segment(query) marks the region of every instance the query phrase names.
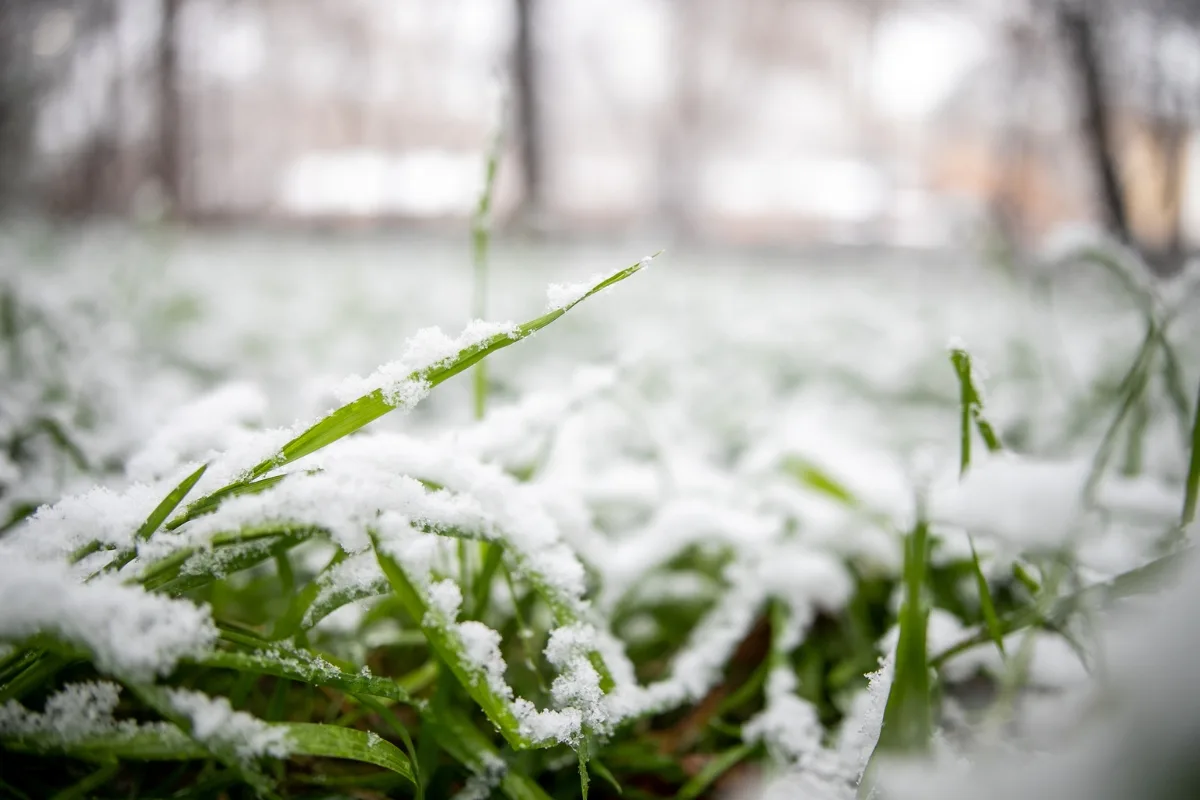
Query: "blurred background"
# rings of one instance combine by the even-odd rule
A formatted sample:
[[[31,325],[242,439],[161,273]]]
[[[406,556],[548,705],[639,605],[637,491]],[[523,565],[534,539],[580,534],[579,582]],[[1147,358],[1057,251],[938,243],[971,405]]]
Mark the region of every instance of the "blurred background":
[[[931,248],[994,245],[1025,252],[1066,226],[1097,225],[1140,249],[1155,268],[1170,273],[1200,238],[1200,168],[1191,157],[1200,95],[1200,2],[1149,0],[1140,3],[992,0],[10,0],[0,5],[3,69],[0,94],[0,192],[9,211],[24,214],[312,228],[378,227],[462,231],[479,194],[487,145],[503,114],[505,142],[495,205],[497,226],[510,233],[564,237],[654,234],[657,240],[796,248],[838,244]]]

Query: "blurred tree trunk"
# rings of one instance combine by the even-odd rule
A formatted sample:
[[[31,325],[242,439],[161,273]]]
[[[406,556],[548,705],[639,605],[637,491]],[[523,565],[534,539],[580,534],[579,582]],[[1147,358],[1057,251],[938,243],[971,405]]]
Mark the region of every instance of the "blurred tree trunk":
[[[28,40],[30,35],[29,11],[38,4],[31,2],[27,5],[16,0],[0,0],[0,210],[8,211],[22,204],[22,198],[25,193],[32,119],[33,88],[29,66]]]
[[[701,94],[699,85],[700,49],[704,11],[702,0],[674,0],[673,51],[673,103],[660,124],[661,136],[659,142],[659,214],[676,238],[687,239],[697,234],[695,217],[697,162],[696,137],[701,115]]]
[[[168,216],[181,217],[186,211],[183,194],[182,133],[181,117],[182,109],[179,81],[178,20],[183,0],[163,0],[161,27],[157,53],[158,105],[159,114],[158,173]]]
[[[1101,72],[1096,40],[1094,20],[1087,10],[1067,2],[1060,2],[1057,8],[1058,22],[1067,47],[1070,66],[1075,75],[1082,101],[1081,132],[1086,143],[1092,172],[1100,194],[1101,208],[1105,224],[1118,239],[1127,244],[1135,244],[1130,230],[1123,189],[1111,140],[1109,104]]]
[[[516,0],[516,32],[513,76],[515,87],[516,137],[520,160],[522,199],[519,215],[526,224],[537,226],[544,211],[544,147],[542,126],[534,20],[536,12],[535,0]]]

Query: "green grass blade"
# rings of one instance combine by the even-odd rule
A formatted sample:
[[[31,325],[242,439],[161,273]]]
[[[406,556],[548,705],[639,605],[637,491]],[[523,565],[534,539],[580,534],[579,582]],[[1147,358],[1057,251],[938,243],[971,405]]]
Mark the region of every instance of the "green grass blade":
[[[174,511],[203,475],[207,469],[207,464],[204,464],[185,479],[163,499],[136,533],[137,539],[143,541],[148,540],[162,525],[170,514]]]
[[[238,774],[241,780],[251,787],[261,796],[275,797],[275,782],[262,771],[257,764],[242,757],[233,743],[217,740],[202,742],[195,737],[192,719],[175,709],[165,689],[158,686],[130,682],[125,684],[139,699],[192,740],[210,755]]]
[[[694,800],[704,795],[713,784],[722,776],[750,755],[756,749],[756,745],[744,744],[729,749],[717,755],[708,761],[701,770],[686,783],[676,795],[677,800]]]
[[[987,580],[983,573],[973,539],[968,536],[968,542],[971,550],[974,574],[981,606],[981,610],[985,623],[985,627],[1002,656],[1006,656],[1003,639],[1004,633],[991,594]]]
[[[351,728],[314,723],[280,723],[275,726],[287,730],[291,754],[346,759],[379,766],[405,778],[415,786],[416,778],[410,760],[399,748],[375,734]]]
[[[1121,427],[1147,388],[1155,355],[1156,327],[1151,321],[1136,357],[1118,387],[1117,392],[1120,402],[1117,413],[1106,430],[1092,463],[1084,490],[1085,497],[1092,498],[1113,454]]]
[[[109,734],[77,738],[65,743],[58,736],[0,737],[0,743],[6,751],[42,754],[60,754],[86,761],[105,763],[112,760],[157,761],[198,760],[211,758],[211,754],[178,728],[164,725],[160,727],[143,726],[135,732],[118,735]]]
[[[933,734],[932,709],[927,648],[927,629],[928,613],[922,594],[928,559],[928,524],[921,518],[907,538],[903,577],[905,597],[899,618],[899,638],[895,660],[894,679],[886,702],[879,739],[868,763],[860,788],[860,797],[868,796],[873,787],[873,777],[878,758],[883,754],[901,754],[922,753],[928,750]]]
[[[598,759],[592,758],[589,762],[589,769],[612,787],[618,795],[623,795],[623,788],[610,770],[602,763]]]
[[[498,751],[463,712],[448,705],[443,705],[437,708],[436,716],[425,717],[425,723],[436,739],[438,745],[457,761],[476,771],[485,770],[489,764],[499,757]],[[510,764],[500,784],[500,791],[509,800],[551,800],[549,795],[532,779]]]
[[[1002,449],[1001,443],[983,414],[982,395],[974,380],[974,370],[970,355],[965,349],[956,347],[951,349],[951,362],[960,386],[960,477],[965,475],[971,464],[972,421],[976,425],[990,452],[996,452]],[[972,556],[972,566],[985,625],[1001,655],[1006,656],[999,620],[988,582],[983,572],[973,538],[968,531],[968,541]]]
[[[795,456],[789,456],[784,460],[783,469],[799,482],[845,506],[852,508],[859,508],[860,504],[855,494],[841,482],[817,466],[802,458]]]
[[[997,452],[1003,449],[1002,443],[984,414],[981,389],[975,382],[971,357],[968,352],[959,347],[952,347],[950,358],[960,385],[960,401],[962,409],[962,454],[960,464],[963,473],[970,462],[970,441],[969,422],[973,421],[990,452]]]
[[[186,549],[150,566],[137,578],[147,590],[164,592],[177,595],[273,558],[307,540],[324,533],[323,529],[312,527],[280,525],[218,534],[211,538],[211,549]]]
[[[1038,610],[1036,600],[1025,607],[1000,618],[1000,629],[1004,635],[1042,623],[1053,627],[1060,624],[1078,610],[1091,605],[1102,606],[1124,598],[1148,593],[1161,589],[1166,579],[1176,571],[1192,553],[1192,545],[1158,558],[1144,565],[1121,574],[1108,581],[1092,585],[1057,599],[1045,614]],[[991,633],[984,631],[968,635],[930,659],[931,666],[938,668],[950,658],[968,649],[989,642]]]
[[[480,707],[509,743],[516,749],[528,749],[532,744],[519,733],[519,724],[507,699],[497,695],[488,684],[485,676],[467,659],[457,635],[427,618],[428,606],[422,594],[411,582],[402,566],[375,542],[375,551],[377,559],[393,590],[411,618],[420,625],[432,650],[449,670],[467,693]]]
[[[174,530],[191,520],[215,511],[222,502],[235,496],[257,494],[271,488],[288,476],[278,475],[246,483],[239,483],[228,486],[203,498],[188,506],[184,513],[166,523],[166,530]]]
[[[1198,391],[1195,413],[1192,429],[1190,459],[1185,488],[1185,495],[1181,517],[1181,527],[1187,527],[1195,520],[1198,500],[1200,496],[1200,391]]]
[[[482,319],[486,316],[489,255],[492,225],[492,208],[495,184],[504,143],[504,120],[505,112],[502,107],[497,125],[487,152],[484,181],[477,203],[472,226],[472,249],[474,292],[472,304],[472,311],[474,319]],[[486,414],[487,384],[486,362],[481,362],[474,368],[473,385],[474,414],[476,419],[482,419]]]
[[[473,585],[473,599],[471,616],[476,619],[481,619],[486,612],[491,595],[491,586],[496,572],[501,564],[503,556],[503,548],[501,542],[482,543],[486,550],[483,565]]]
[[[338,409],[283,446],[277,455],[258,464],[250,472],[250,479],[258,479],[273,469],[286,465],[314,452],[356,431],[377,418],[393,410],[394,406],[384,398],[382,391],[376,390]],[[492,353],[524,339],[549,325],[580,302],[636,273],[645,265],[643,261],[617,272],[593,286],[586,294],[562,309],[557,309],[518,326],[515,335],[499,333],[477,344],[466,348],[454,356],[427,369],[412,373],[410,380],[426,382],[430,387],[436,386],[474,365]]]
[[[269,650],[260,650],[253,652],[215,651],[190,660],[193,664],[285,678],[314,686],[326,686],[351,694],[362,694],[385,698],[398,702],[409,703],[414,701],[403,688],[390,679],[343,670],[326,660],[303,650],[281,648],[276,645]]]
[[[86,800],[97,789],[110,781],[117,773],[120,765],[115,761],[103,765],[97,770],[71,786],[53,795],[49,800]]]

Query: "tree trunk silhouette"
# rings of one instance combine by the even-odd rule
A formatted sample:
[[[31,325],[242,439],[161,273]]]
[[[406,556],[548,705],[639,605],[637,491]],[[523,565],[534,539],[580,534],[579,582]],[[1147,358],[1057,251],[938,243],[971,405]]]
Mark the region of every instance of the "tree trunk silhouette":
[[[159,119],[158,166],[157,170],[169,216],[183,216],[186,209],[183,195],[182,132],[181,118],[182,108],[179,83],[178,20],[183,0],[162,0],[162,24],[157,55],[158,103]]]
[[[534,19],[536,11],[535,0],[516,0],[516,33],[513,76],[515,87],[516,136],[520,160],[522,199],[521,216],[528,222],[536,222],[544,210],[544,154]]]
[[[1059,26],[1066,42],[1072,70],[1075,74],[1083,105],[1081,132],[1087,145],[1089,161],[1099,190],[1102,211],[1106,225],[1117,238],[1129,245],[1135,244],[1130,229],[1122,184],[1112,146],[1109,124],[1109,104],[1101,73],[1095,35],[1094,21],[1085,10],[1061,2],[1057,9]]]

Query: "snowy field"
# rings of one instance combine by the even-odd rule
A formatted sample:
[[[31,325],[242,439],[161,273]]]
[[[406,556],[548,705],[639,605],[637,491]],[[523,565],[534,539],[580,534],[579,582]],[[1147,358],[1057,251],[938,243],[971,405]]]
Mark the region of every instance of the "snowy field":
[[[1136,647],[1100,599],[1080,591],[1178,551],[1200,360],[1200,315],[1188,279],[1157,288],[1153,298],[1127,289],[1096,264],[1058,263],[1019,278],[965,255],[839,253],[805,256],[670,252],[487,360],[487,416],[473,419],[472,375],[468,370],[440,385],[405,378],[454,355],[453,343],[418,330],[438,325],[452,340],[470,320],[473,284],[466,244],[384,237],[39,231],[5,233],[1,277],[0,514],[16,521],[31,507],[65,499],[0,537],[0,736],[6,748],[76,756],[97,742],[152,735],[191,758],[216,758],[264,793],[277,775],[256,766],[260,756],[331,755],[285,724],[309,721],[228,682],[207,677],[250,633],[268,637],[273,656],[333,673],[258,672],[334,688],[361,671],[430,698],[429,664],[450,664],[482,732],[479,752],[459,753],[436,735],[450,711],[405,715],[421,750],[431,735],[455,763],[424,788],[482,797],[578,796],[574,749],[593,766],[592,793],[610,792],[604,769],[636,796],[764,792],[768,797],[849,797],[878,741],[894,672],[915,679],[897,626],[905,618],[905,543],[928,520],[929,551],[920,603],[932,607],[923,633],[936,687],[928,694],[934,774],[896,767],[894,796],[963,796],[956,781],[1050,797],[1061,764],[1101,763],[1139,716],[1105,716],[1100,697],[1145,710],[1159,699],[1136,694],[1158,638]],[[486,318],[517,323],[537,318],[567,298],[546,286],[597,280],[640,261],[653,242],[531,248],[500,243],[493,252]],[[291,464],[263,461],[329,411],[378,387],[390,399],[421,400]],[[991,453],[975,432],[970,467],[961,481],[962,393],[949,347],[965,348],[980,384],[985,416],[1006,452]],[[182,524],[133,536],[164,496],[205,462],[209,467],[176,512]],[[1003,625],[1030,614],[1053,623],[999,628],[1003,654],[990,638],[972,561],[972,541]],[[1028,786],[992,763],[997,752],[1037,752],[1044,770]],[[114,718],[116,681],[174,732]],[[92,663],[40,674],[29,684],[29,647]],[[262,491],[235,491],[201,515],[186,503],[256,479],[288,473]],[[1197,654],[1196,625],[1165,626],[1175,647]],[[674,771],[638,756],[650,741],[676,761]],[[1165,342],[1154,337],[1142,356],[1148,319],[1169,320]],[[1176,714],[1155,730],[1184,730],[1198,714]],[[474,328],[457,345],[512,328]],[[1194,678],[1164,669],[1158,688]],[[980,644],[936,658],[981,631]]]

